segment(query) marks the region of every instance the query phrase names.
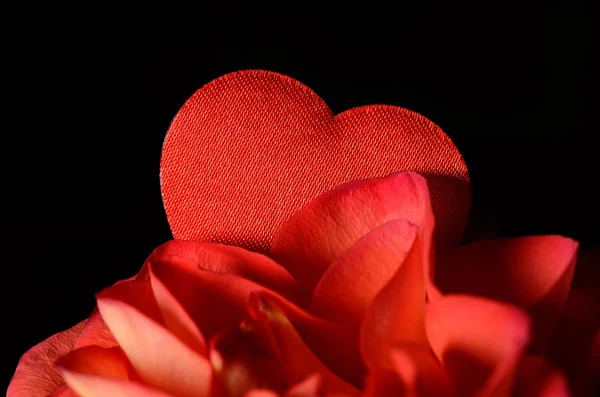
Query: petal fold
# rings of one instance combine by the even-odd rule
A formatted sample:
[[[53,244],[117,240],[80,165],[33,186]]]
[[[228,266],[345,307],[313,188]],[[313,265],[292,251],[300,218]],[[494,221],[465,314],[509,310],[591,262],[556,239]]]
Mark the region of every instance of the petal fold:
[[[409,252],[404,261],[387,284],[376,296],[366,312],[360,331],[360,347],[363,358],[370,369],[381,368],[389,368],[389,352],[392,347],[402,343],[414,343],[426,346],[425,325],[424,321],[427,290],[427,281],[430,270],[430,260],[432,229],[425,226],[419,231]]]
[[[417,345],[405,345],[390,349],[390,368],[378,368],[369,374],[367,380],[366,395],[375,397],[391,395],[398,396],[455,396],[449,377],[429,348]]]
[[[389,221],[369,232],[347,250],[328,268],[315,289],[310,306],[311,311],[323,317],[349,326],[358,330],[369,305],[377,294],[390,280],[404,261],[412,246],[417,234],[417,227],[403,219]]]
[[[253,321],[253,325],[257,327],[254,332],[261,333],[264,337],[267,345],[279,360],[285,372],[287,383],[292,385],[302,381],[312,374],[317,373],[322,377],[322,385],[325,392],[339,392],[346,393],[351,396],[357,396],[361,393],[357,389],[333,373],[326,365],[321,362],[305,344],[286,316],[266,297],[259,293],[253,293],[250,300],[250,311]]]
[[[530,324],[529,316],[517,307],[479,297],[460,295],[447,295],[428,305],[426,316],[426,331],[432,350],[447,371],[458,395],[497,396],[509,396],[513,385],[515,373],[520,360],[529,342]]]
[[[538,350],[544,350],[552,337],[552,331],[560,315],[569,293],[575,267],[578,245],[576,241],[560,236],[531,236],[493,240],[480,241],[440,254],[436,264],[436,283],[443,293],[460,293],[477,295],[517,305],[530,311],[534,321],[533,325],[534,345]]]
[[[165,392],[182,397],[190,397],[209,396],[212,382],[212,372],[208,361],[201,355],[189,347],[167,330],[161,320],[161,315],[153,296],[149,282],[132,281],[111,287],[98,295],[97,300],[98,307],[103,319],[143,381],[147,384]]]
[[[238,247],[221,244],[203,242],[176,240],[172,240],[158,247],[147,259],[146,264],[152,263],[156,258],[172,256],[185,258],[196,264],[198,270],[215,273],[235,275],[254,282],[279,293],[286,294],[297,289],[296,281],[288,271],[280,265],[264,255],[246,250]]]
[[[183,342],[203,356],[206,356],[206,343],[204,337],[195,323],[188,313],[164,284],[152,271],[151,265],[149,270],[151,286],[157,303],[163,317],[166,327]]]
[[[79,336],[75,344],[76,349],[88,346],[97,346],[107,348],[118,346],[118,343],[104,322],[97,308],[96,308],[90,317],[87,321],[83,330]]]
[[[311,293],[331,263],[352,246],[363,236],[386,222],[396,219],[406,219],[420,227],[426,212],[430,210],[429,192],[425,178],[413,172],[402,172],[383,177],[346,183],[321,195],[307,205],[283,224],[273,241],[271,247],[271,255],[288,270],[306,292]]]

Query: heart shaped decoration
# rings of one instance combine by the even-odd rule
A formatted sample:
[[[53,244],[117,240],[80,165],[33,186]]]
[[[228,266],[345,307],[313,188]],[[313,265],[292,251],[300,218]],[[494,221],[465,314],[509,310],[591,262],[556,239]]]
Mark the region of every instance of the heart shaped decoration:
[[[182,107],[170,125],[163,147],[161,161],[161,186],[164,205],[174,237],[178,239],[216,242],[235,245],[259,252],[268,252],[272,239],[283,222],[318,195],[348,181],[384,176],[394,172],[408,170],[420,173],[426,177],[430,188],[433,208],[436,219],[436,239],[439,250],[458,244],[467,222],[471,200],[468,171],[462,157],[450,139],[439,127],[423,116],[401,107],[376,105],[354,108],[336,116],[316,93],[292,78],[272,72],[251,70],[232,73],[216,79],[198,90]]]

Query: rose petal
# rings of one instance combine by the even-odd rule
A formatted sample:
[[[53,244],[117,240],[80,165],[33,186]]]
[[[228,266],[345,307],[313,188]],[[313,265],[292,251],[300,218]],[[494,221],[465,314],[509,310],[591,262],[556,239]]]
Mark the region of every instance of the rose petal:
[[[319,196],[290,218],[280,229],[271,246],[271,255],[287,269],[307,292],[312,292],[324,273],[333,261],[358,241],[361,237],[390,220],[399,219],[406,219],[420,227],[424,215],[430,208],[429,196],[426,180],[420,175],[411,172],[393,173],[386,177],[352,182],[344,184]]]
[[[74,350],[56,362],[56,366],[62,371],[65,370],[81,374],[94,375],[114,379],[128,380],[137,378],[134,370],[120,347],[106,348],[95,346],[89,346]]]
[[[553,329],[560,314],[568,295],[575,265],[578,242],[559,236],[533,236],[483,241],[478,242],[452,250],[440,255],[436,264],[436,283],[444,293],[465,293],[487,297],[520,306],[530,311],[534,321],[533,326],[534,342],[537,349],[544,349],[548,343]]]
[[[28,350],[20,359],[14,375],[8,387],[7,393],[7,397],[45,397],[55,392],[63,386],[64,382],[55,366],[55,361],[68,353],[72,350],[76,340],[84,327],[86,321],[82,321],[73,327],[67,330],[56,334],[52,336]]]
[[[347,250],[328,268],[315,289],[310,306],[312,312],[330,320],[342,323],[356,329],[360,327],[365,311],[376,295],[391,279],[403,262],[413,244],[417,234],[417,227],[404,220],[391,220],[360,238],[357,243]]]
[[[285,315],[277,308],[261,293],[253,293],[250,300],[250,312],[257,328],[255,332],[262,332],[270,343],[271,348],[280,361],[286,374],[288,384],[294,384],[300,382],[310,375],[317,373],[322,377],[323,391],[328,392],[342,392],[358,396],[359,391],[336,375],[324,365],[304,343],[301,338]]]
[[[447,396],[453,395],[453,391],[449,377],[429,348],[427,348],[417,345],[404,345],[390,351],[394,370],[399,376],[405,384],[410,385],[412,390],[418,395],[424,395]]]
[[[248,393],[244,394],[244,397],[278,397],[278,394],[272,391],[273,390],[263,389],[253,389],[255,390],[250,390]]]
[[[450,379],[428,347],[406,344],[399,347],[390,349],[390,368],[376,370],[370,373],[367,379],[366,395],[375,397],[388,395],[417,396],[454,396]]]
[[[82,374],[66,370],[62,370],[62,374],[65,380],[77,393],[79,397],[103,397],[107,396],[114,397],[174,397],[174,396],[151,388],[139,383],[123,380],[118,380],[92,375]]]
[[[597,332],[585,362],[585,366],[576,376],[573,382],[573,386],[574,394],[580,396],[593,395],[593,392],[600,390],[600,330]]]
[[[252,292],[261,291],[277,302],[284,310],[309,346],[314,349],[318,357],[348,379],[362,379],[364,371],[357,348],[357,338],[339,325],[320,319],[307,313],[284,297],[266,289],[252,281],[231,274],[220,274],[199,270],[196,263],[186,258],[175,256],[163,256],[154,258],[151,264],[152,272],[172,293],[199,326],[207,339],[224,330],[235,328],[246,315],[247,303]]]
[[[213,273],[199,269],[197,263],[187,258],[176,256],[160,256],[153,259],[151,263],[152,274],[165,285],[198,326],[205,337],[207,339],[224,330],[236,327],[245,315],[248,299],[252,291],[265,289],[263,287],[249,280],[234,275]]]
[[[153,321],[164,325],[164,321],[162,315],[154,297],[150,281],[132,280],[118,283],[101,291],[97,296],[103,298],[122,302],[137,310]],[[110,327],[98,306],[98,310],[105,324],[109,329],[112,332]]]
[[[186,256],[160,254],[160,251],[154,254],[148,262],[152,268],[153,275],[162,282],[198,326],[206,339],[210,339],[213,335],[225,329],[235,327],[244,316],[249,294],[256,290],[265,290],[266,287],[246,278],[234,274],[222,273],[216,273],[204,270],[210,263],[213,256],[216,263],[221,263],[225,266],[235,267],[238,262],[244,259],[244,254],[234,250],[235,256],[226,248],[221,254],[215,247],[227,247],[213,244],[211,249],[205,251],[203,256],[193,252],[183,252]],[[258,263],[268,263],[263,269],[270,269],[279,266],[262,255],[247,253],[249,260]],[[295,287],[283,293],[288,298],[297,301],[301,300]]]
[[[109,348],[118,346],[118,343],[104,322],[99,312],[96,308],[85,324],[85,326],[82,332],[79,336],[75,344],[75,349],[93,345],[105,348]]]
[[[551,365],[541,356],[527,356],[523,358],[520,366],[513,393],[514,397],[567,397],[571,396],[566,378],[561,371]]]
[[[332,371],[355,386],[361,388],[364,379],[365,369],[358,347],[358,335],[342,326],[316,317],[278,295],[268,291],[262,291],[260,295],[277,307],[291,323],[309,349]]]
[[[588,288],[597,288],[600,284],[600,247],[597,247],[581,251],[578,256],[573,283],[573,287]]]
[[[183,343],[159,322],[160,312],[153,297],[149,282],[135,281],[112,287],[98,295],[97,304],[102,317],[137,372],[144,382],[161,390],[181,397],[208,396],[210,392],[212,375],[209,363],[206,359]],[[131,295],[121,294],[117,287],[125,290]]]
[[[210,349],[210,360],[217,378],[220,380],[222,394],[229,396],[241,396],[254,389],[263,388],[281,392],[286,389],[285,377],[281,364],[276,357],[270,355],[269,350],[263,347],[263,341],[253,332],[251,326],[245,325],[232,330],[226,331],[216,336],[211,340]]]
[[[154,259],[167,256],[173,256],[185,258],[195,263],[199,270],[216,273],[236,275],[255,282],[267,288],[285,295],[297,289],[296,281],[283,267],[266,256],[237,247],[227,245],[203,242],[172,240],[158,247],[149,257],[145,263],[152,263]]]
[[[476,391],[478,396],[508,396],[512,387],[515,370],[529,341],[530,321],[528,315],[517,307],[482,298],[462,295],[447,295],[428,305],[426,316],[426,331],[432,349],[447,371],[458,395],[473,395]]]
[[[63,386],[55,392],[48,396],[49,397],[79,397],[72,389],[65,385],[66,386]]]
[[[586,359],[593,346],[594,340],[600,326],[600,290],[596,288],[574,288],[569,296],[552,341],[550,354],[554,361],[558,363],[572,383],[576,383],[575,379],[585,371]]]
[[[384,368],[389,368],[389,349],[401,343],[414,343],[426,345],[424,318],[424,313],[426,297],[426,276],[429,272],[432,229],[422,229],[418,234],[407,256],[392,278],[387,284],[377,295],[369,307],[364,317],[360,335],[360,348],[364,359],[369,369]]]
[[[160,279],[152,272],[152,266],[149,267],[151,285],[155,298],[163,317],[166,327],[183,342],[203,356],[206,356],[206,346],[204,337],[193,320],[186,311]]]
[[[319,374],[314,374],[297,384],[293,386],[285,392],[284,397],[316,397],[322,394],[320,385],[321,383],[321,378]]]

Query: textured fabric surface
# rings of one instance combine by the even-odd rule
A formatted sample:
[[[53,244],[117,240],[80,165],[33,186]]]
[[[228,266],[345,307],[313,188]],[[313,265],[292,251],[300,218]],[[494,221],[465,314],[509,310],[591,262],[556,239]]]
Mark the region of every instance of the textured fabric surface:
[[[266,253],[275,234],[284,221],[320,194],[347,181],[383,176],[398,171],[411,170],[425,175],[430,187],[437,227],[436,236],[438,248],[442,249],[457,244],[466,225],[471,200],[468,171],[462,157],[447,135],[436,125],[421,115],[401,107],[377,105],[354,108],[335,116],[321,98],[306,86],[287,76],[265,71],[243,71],[226,75],[209,83],[197,91],[182,107],[171,124],[164,143],[161,161],[161,186],[164,205],[174,237],[178,239],[226,243]]]

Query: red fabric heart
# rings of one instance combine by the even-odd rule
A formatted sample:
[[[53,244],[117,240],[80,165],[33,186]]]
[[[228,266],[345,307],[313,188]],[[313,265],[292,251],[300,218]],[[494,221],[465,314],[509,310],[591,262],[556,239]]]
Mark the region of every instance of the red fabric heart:
[[[267,252],[275,234],[285,220],[320,194],[348,181],[383,176],[393,172],[407,170],[421,173],[428,181],[437,226],[436,237],[438,248],[443,249],[458,244],[467,222],[471,199],[468,172],[463,159],[451,140],[439,127],[423,116],[404,108],[384,105],[373,105],[355,108],[335,116],[322,99],[312,90],[290,77],[267,71],[240,71],[223,76],[202,87],[184,104],[172,122],[164,143],[161,161],[161,185],[164,207],[175,239],[215,242],[235,245],[259,252]]]

